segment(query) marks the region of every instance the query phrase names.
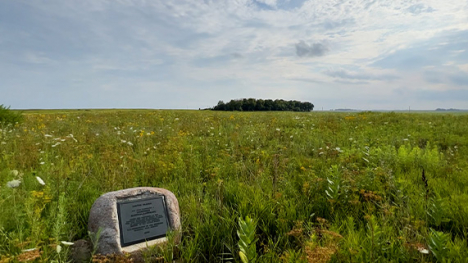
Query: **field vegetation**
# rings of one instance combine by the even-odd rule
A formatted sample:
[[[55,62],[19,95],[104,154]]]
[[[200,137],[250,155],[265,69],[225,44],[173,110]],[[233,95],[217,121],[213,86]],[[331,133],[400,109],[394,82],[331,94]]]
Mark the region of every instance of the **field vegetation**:
[[[468,115],[355,112],[347,113],[168,111],[158,110],[94,110],[90,111],[30,111],[23,113],[23,122],[2,124],[0,134],[0,262],[66,262],[70,260],[71,242],[81,239],[96,239],[96,233],[87,233],[88,214],[93,203],[102,193],[131,187],[146,186],[161,187],[172,191],[179,200],[183,232],[181,244],[154,252],[168,260],[176,255],[182,262],[463,262],[468,258]]]

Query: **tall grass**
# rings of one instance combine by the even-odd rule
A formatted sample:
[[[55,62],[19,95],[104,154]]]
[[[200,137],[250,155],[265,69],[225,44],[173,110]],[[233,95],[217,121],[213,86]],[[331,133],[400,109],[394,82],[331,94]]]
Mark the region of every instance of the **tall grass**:
[[[102,193],[138,186],[151,186],[169,189],[179,200],[183,227],[182,242],[177,248],[183,262],[239,262],[240,226],[246,223],[241,218],[252,218],[256,224],[254,233],[256,262],[431,262],[441,261],[462,262],[467,258],[468,194],[468,158],[468,115],[384,113],[259,113],[188,111],[139,111],[107,111],[27,112],[23,123],[2,128],[0,132],[0,262],[16,261],[29,257],[44,261],[53,260],[65,262],[70,254],[68,248],[57,252],[61,241],[73,241],[88,237],[87,222],[91,205]],[[167,258],[172,257],[172,250],[161,254]],[[45,185],[40,185],[35,176],[44,179]],[[21,182],[17,187],[12,187],[14,179]]]

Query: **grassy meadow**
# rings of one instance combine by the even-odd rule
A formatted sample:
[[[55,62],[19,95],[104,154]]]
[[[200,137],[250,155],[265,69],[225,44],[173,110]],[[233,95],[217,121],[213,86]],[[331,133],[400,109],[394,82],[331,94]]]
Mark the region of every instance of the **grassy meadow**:
[[[181,244],[157,252],[169,262],[175,249],[181,262],[299,262],[468,262],[468,114],[418,113],[236,112],[150,110],[92,110],[88,111],[27,111],[21,124],[1,126],[0,135],[0,262],[69,262],[72,246],[68,243],[96,236],[87,232],[88,215],[93,202],[103,193],[131,187],[148,186],[165,188],[173,192],[179,200],[183,232]]]

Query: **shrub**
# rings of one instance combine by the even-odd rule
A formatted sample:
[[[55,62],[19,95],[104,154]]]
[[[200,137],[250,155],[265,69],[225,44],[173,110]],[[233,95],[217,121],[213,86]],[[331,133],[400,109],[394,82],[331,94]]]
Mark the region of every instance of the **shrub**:
[[[15,111],[10,110],[10,107],[6,107],[2,104],[1,106],[0,104],[0,124],[15,124],[16,122],[20,122],[22,119],[22,114],[18,112],[13,112]]]

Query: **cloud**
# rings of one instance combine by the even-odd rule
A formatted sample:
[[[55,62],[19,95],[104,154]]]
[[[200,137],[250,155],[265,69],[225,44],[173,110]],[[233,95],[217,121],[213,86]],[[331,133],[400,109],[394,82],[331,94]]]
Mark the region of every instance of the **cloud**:
[[[415,14],[415,15],[423,13],[430,13],[434,11],[435,10],[431,7],[423,3],[418,3],[420,4],[416,4],[412,5],[406,9],[409,11],[409,12]]]
[[[355,19],[353,18],[345,18],[347,19],[333,20],[324,21],[323,26],[326,30],[330,30],[343,27],[348,26],[355,23]]]
[[[464,87],[468,87],[468,75],[465,73],[460,72],[451,76],[450,77],[451,82],[457,85],[464,86]]]
[[[382,75],[378,75],[362,73],[351,72],[341,69],[339,70],[328,70],[324,72],[327,75],[336,78],[344,79],[359,80],[385,80],[389,81],[393,80],[398,79],[398,77],[394,75],[386,74]],[[359,84],[363,84],[365,83],[361,83]]]
[[[277,1],[275,0],[253,0],[254,3],[261,7],[263,7],[267,6],[267,7],[275,9],[277,6]]]
[[[312,83],[321,84],[325,82],[316,79],[310,78],[292,77],[294,78],[287,78],[288,80],[304,82],[308,83]]]
[[[310,45],[309,45],[302,40],[299,43],[295,44],[297,56],[302,57],[317,57],[325,55],[325,53],[329,51],[328,47],[321,43],[314,43]]]
[[[444,31],[428,39],[421,41],[410,46],[401,48],[389,54],[383,55],[370,65],[372,66],[382,68],[391,68],[404,71],[411,70],[420,70],[425,67],[430,66],[440,67],[442,65],[451,62],[464,64],[468,59],[468,53],[465,49],[468,45],[468,30],[452,30],[448,31]]]
[[[232,57],[237,58],[235,59],[239,59],[245,57],[241,54],[237,52],[233,52],[235,53],[232,53]]]
[[[349,85],[366,85],[370,83],[366,81],[356,81],[340,80],[335,80],[336,83],[344,84]]]

